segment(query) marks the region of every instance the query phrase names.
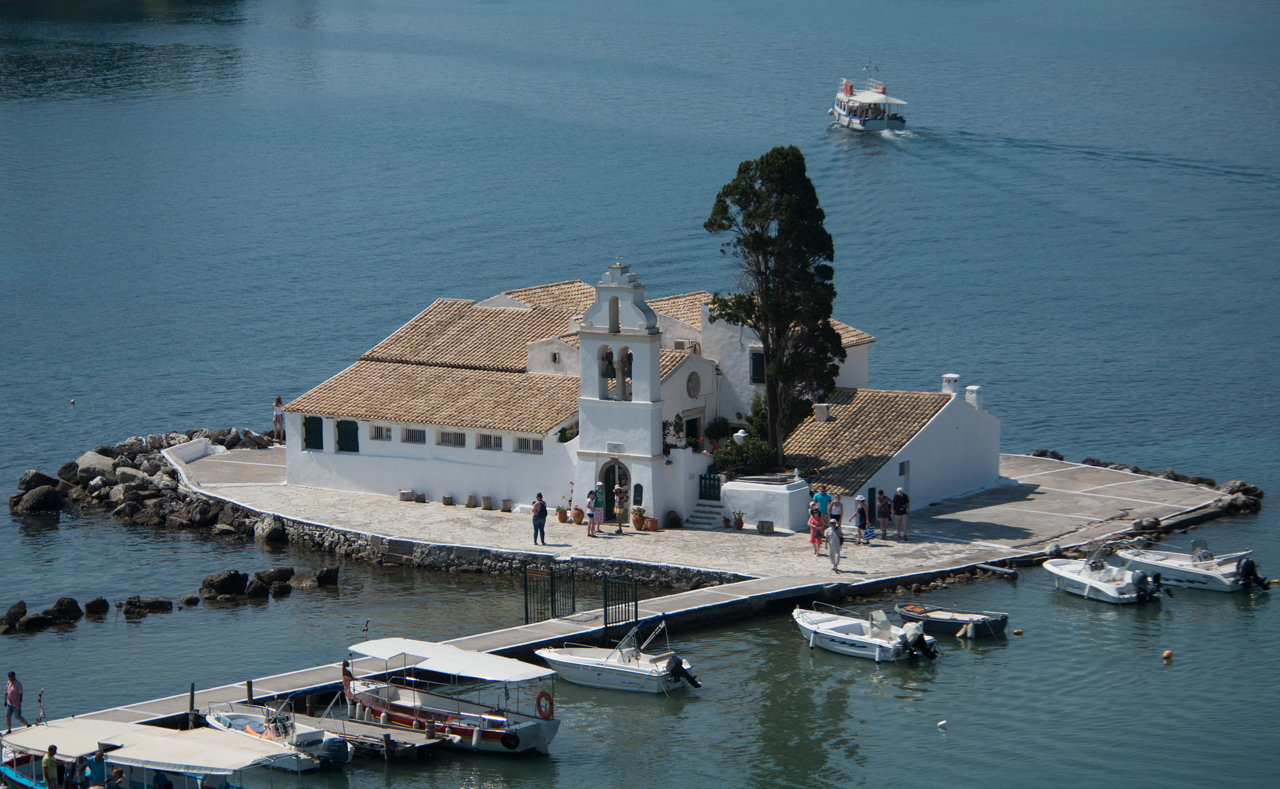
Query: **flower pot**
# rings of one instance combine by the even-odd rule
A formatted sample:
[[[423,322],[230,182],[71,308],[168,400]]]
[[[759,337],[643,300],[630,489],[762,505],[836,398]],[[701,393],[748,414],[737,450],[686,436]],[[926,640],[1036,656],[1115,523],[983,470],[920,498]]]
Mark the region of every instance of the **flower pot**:
[[[645,519],[648,531],[653,532],[659,531],[659,522],[657,518],[649,518]]]
[[[569,515],[567,511],[557,511],[557,518],[560,523],[567,523],[569,519]]]
[[[576,508],[573,511],[573,520],[575,524],[582,524],[585,518],[585,514],[583,510]]]
[[[741,520],[734,520],[733,523],[734,528],[740,530],[744,528],[744,522]]]
[[[643,526],[645,519],[643,515],[636,514],[632,516],[632,524],[634,528],[639,529],[643,528]]]
[[[723,528],[727,529],[732,527],[732,521],[728,518],[723,518]]]

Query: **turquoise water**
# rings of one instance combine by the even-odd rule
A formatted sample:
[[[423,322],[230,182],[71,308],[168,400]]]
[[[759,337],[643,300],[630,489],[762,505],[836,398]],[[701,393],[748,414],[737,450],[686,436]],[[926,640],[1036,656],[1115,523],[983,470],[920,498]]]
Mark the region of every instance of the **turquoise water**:
[[[1272,3],[935,2],[869,3],[480,3],[272,1],[7,3],[0,13],[0,480],[56,467],[93,445],[172,428],[269,425],[270,400],[295,397],[335,373],[438,297],[483,298],[505,289],[571,278],[591,279],[620,253],[656,295],[731,288],[733,271],[701,224],[738,162],[784,143],[803,149],[836,243],[837,317],[877,336],[870,373],[875,387],[935,390],[946,371],[983,386],[987,408],[1002,419],[1005,451],[1053,447],[1075,461],[1087,455],[1280,489],[1276,233],[1280,215],[1278,15]],[[633,776],[655,785],[848,785],[928,778],[958,784],[1154,784],[1267,779],[1274,770],[1270,644],[1280,634],[1265,598],[1179,596],[1155,612],[1116,610],[1056,596],[1038,571],[1015,586],[982,583],[932,597],[1010,611],[1028,636],[949,655],[934,669],[877,668],[807,653],[782,616],[680,637],[708,688],[687,700],[637,699],[562,687],[563,728],[551,759],[517,764],[451,757],[426,769],[361,767],[351,785],[609,785]],[[59,710],[77,711],[329,659],[369,625],[440,638],[519,621],[505,581],[462,581],[353,567],[339,596],[297,596],[257,611],[203,609],[0,641],[0,661],[35,685],[60,688]],[[1,519],[0,605],[21,597],[41,607],[60,595],[184,594],[209,572],[324,559],[135,530],[89,518],[54,523]],[[870,57],[891,94],[909,100],[907,134],[860,136],[828,129],[826,111],[840,77],[855,78]],[[1276,505],[1202,530],[1220,550],[1255,547],[1264,572],[1280,572]]]

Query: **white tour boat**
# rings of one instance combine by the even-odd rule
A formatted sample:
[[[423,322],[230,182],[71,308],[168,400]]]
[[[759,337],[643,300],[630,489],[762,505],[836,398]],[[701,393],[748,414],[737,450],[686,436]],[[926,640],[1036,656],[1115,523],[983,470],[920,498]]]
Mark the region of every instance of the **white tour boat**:
[[[1125,562],[1124,567],[1148,574],[1160,573],[1163,584],[1184,587],[1226,592],[1238,591],[1254,584],[1265,590],[1271,590],[1268,581],[1259,575],[1256,563],[1250,558],[1251,550],[1216,556],[1209,551],[1206,540],[1197,540],[1192,543],[1192,553],[1155,550],[1145,547],[1130,547],[1117,550],[1116,555]]]
[[[290,713],[291,705],[287,701],[276,710],[265,706],[236,703],[211,704],[205,715],[206,721],[210,727],[263,741],[277,748],[284,756],[281,764],[298,771],[312,770],[323,764],[345,764],[350,762],[353,750],[350,744],[337,735],[296,722]]]
[[[554,699],[541,683],[555,678],[555,671],[500,656],[460,649],[451,645],[389,637],[352,645],[350,651],[383,661],[386,668],[375,675],[357,678],[347,660],[342,664],[342,680],[350,717],[432,731],[444,739],[443,746],[492,753],[547,753],[561,723],[554,716]]]
[[[1159,601],[1162,588],[1161,574],[1148,575],[1144,572],[1107,564],[1104,560],[1111,546],[1105,545],[1094,550],[1085,560],[1053,559],[1044,562],[1043,567],[1054,575],[1055,588],[1090,599],[1097,599],[1116,604],[1126,604]]]
[[[905,106],[907,102],[887,95],[883,84],[873,79],[870,75],[875,66],[869,62],[864,68],[867,73],[867,81],[864,89],[860,91],[852,80],[843,79],[828,114],[835,116],[837,125],[857,131],[898,131],[906,129],[906,122],[898,107]]]
[[[924,634],[923,624],[913,622],[901,627],[891,625],[883,611],[873,611],[870,619],[860,618],[845,610],[819,603],[814,604],[831,610],[828,612],[795,608],[793,618],[811,648],[818,647],[841,654],[870,659],[877,662],[894,661],[921,655],[932,660],[938,656],[935,639]]]
[[[665,632],[666,625],[665,618],[645,642],[637,648],[636,635],[644,623],[638,624],[613,649],[567,644],[561,649],[543,648],[535,653],[552,667],[560,677],[575,684],[591,687],[652,693],[669,692],[687,684],[698,689],[702,686],[690,671],[691,665],[669,649],[659,654],[647,654],[643,651],[659,632]]]

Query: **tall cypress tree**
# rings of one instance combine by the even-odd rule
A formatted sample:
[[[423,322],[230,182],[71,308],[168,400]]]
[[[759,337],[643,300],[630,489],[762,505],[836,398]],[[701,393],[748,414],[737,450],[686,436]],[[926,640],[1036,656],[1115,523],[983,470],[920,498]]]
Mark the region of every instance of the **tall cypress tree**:
[[[812,411],[813,398],[834,387],[840,363],[846,356],[840,337],[830,322],[836,290],[832,284],[834,249],[813,184],[807,176],[804,156],[796,146],[779,146],[758,159],[741,162],[736,177],[719,191],[705,229],[714,234],[729,233],[733,236],[720,247],[723,254],[733,253],[740,274],[736,293],[727,296],[713,295],[709,319],[751,328],[759,337],[764,355],[768,434],[764,436],[774,453],[775,463],[781,466],[783,441]]]

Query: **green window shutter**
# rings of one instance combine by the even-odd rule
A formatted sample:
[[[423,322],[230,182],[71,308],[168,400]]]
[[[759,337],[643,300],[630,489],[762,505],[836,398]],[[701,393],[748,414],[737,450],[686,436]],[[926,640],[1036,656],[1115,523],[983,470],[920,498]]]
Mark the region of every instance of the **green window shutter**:
[[[765,384],[765,363],[763,351],[753,351],[751,354],[751,384]]]
[[[869,487],[867,490],[867,496],[869,520],[873,523],[879,519],[876,505],[877,499],[876,494],[877,492],[875,487]]]
[[[359,444],[358,439],[359,431],[358,422],[347,420],[341,420],[337,422],[337,451],[342,452],[359,452]]]
[[[633,505],[638,507],[643,505],[643,494],[644,492],[642,484],[637,483],[634,487],[633,501]]]
[[[324,446],[323,441],[323,418],[316,416],[309,416],[304,418],[304,447],[309,450],[323,450]]]

